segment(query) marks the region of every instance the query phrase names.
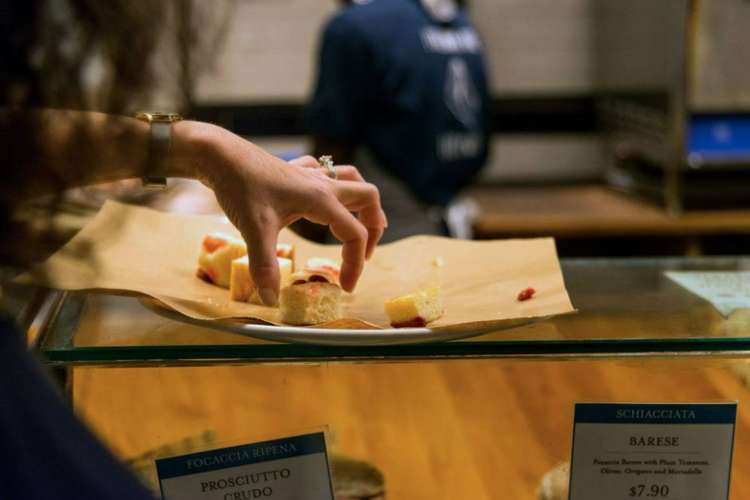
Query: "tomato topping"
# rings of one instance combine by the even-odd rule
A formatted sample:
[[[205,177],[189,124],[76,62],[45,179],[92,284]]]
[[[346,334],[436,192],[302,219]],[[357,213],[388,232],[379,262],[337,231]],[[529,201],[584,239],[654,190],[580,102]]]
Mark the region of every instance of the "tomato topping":
[[[212,253],[218,249],[226,245],[227,241],[222,238],[209,235],[204,238],[203,245],[204,248],[207,252]]]
[[[305,267],[304,271],[310,275],[307,281],[313,281],[333,283],[337,283],[341,274],[338,269],[327,266],[317,266],[315,267]]]
[[[537,291],[533,288],[530,287],[523,290],[518,294],[517,299],[519,301],[523,301],[528,300],[532,298],[536,292]]]

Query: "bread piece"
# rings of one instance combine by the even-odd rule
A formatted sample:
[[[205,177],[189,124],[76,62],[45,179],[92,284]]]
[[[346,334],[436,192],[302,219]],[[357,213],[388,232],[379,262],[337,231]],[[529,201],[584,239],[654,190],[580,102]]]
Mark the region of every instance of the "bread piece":
[[[231,265],[230,286],[230,296],[232,300],[247,302],[263,305],[256,286],[253,282],[249,269],[249,258],[245,256],[232,261]],[[280,283],[282,287],[289,284],[292,273],[292,261],[286,258],[277,257],[280,274]]]
[[[197,276],[205,281],[229,289],[231,278],[231,264],[233,260],[247,255],[247,249],[243,239],[217,232],[206,235],[202,243],[201,250],[198,260]],[[294,264],[295,247],[291,244],[278,242],[276,250],[277,256],[291,260],[293,272]]]
[[[293,284],[282,288],[280,295],[280,309],[282,322],[293,325],[312,325],[332,321],[341,318],[341,309],[340,304],[341,288],[336,284],[318,281]]]
[[[337,263],[329,259],[312,258],[308,262],[304,269],[291,275],[289,285],[281,289],[280,300],[281,322],[294,325],[311,325],[332,321],[341,318],[341,309],[340,305],[341,289],[338,282],[339,268]]]
[[[414,293],[391,299],[385,302],[385,311],[389,318],[391,325],[396,328],[407,327],[424,327],[430,322],[440,318],[444,313],[442,295],[439,288],[434,287],[418,291]]]
[[[229,288],[231,272],[231,265],[232,261],[247,254],[246,246],[243,240],[220,233],[213,233],[204,237],[198,261],[198,267],[197,276],[205,281],[225,288]]]

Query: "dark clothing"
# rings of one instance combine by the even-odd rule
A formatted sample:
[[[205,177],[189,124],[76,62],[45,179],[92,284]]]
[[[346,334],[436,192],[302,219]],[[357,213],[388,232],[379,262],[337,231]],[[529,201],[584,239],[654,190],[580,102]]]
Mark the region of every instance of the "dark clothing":
[[[80,423],[55,389],[41,366],[27,351],[13,321],[3,315],[0,319],[0,431],[0,499],[48,500],[57,499],[137,500],[154,498]]]
[[[426,205],[446,206],[462,188],[468,184],[486,161],[489,135],[489,99],[485,67],[481,43],[476,32],[462,11],[451,22],[441,23],[431,18],[418,0],[375,0],[344,8],[334,16],[325,29],[320,52],[318,83],[308,110],[308,125],[313,135],[364,148],[377,164],[402,181],[420,202]]]

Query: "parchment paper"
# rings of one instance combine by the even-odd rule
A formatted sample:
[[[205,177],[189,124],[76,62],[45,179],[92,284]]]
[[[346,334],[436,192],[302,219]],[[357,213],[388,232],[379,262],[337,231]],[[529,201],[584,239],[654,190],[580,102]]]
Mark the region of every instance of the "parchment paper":
[[[440,285],[444,295],[445,315],[429,325],[433,328],[470,329],[488,323],[502,325],[506,320],[550,316],[574,311],[565,288],[553,240],[549,238],[515,240],[463,241],[431,236],[416,236],[379,247],[367,265],[354,293],[345,294],[343,312],[346,319],[325,326],[346,328],[389,327],[383,308],[384,300],[427,286]],[[87,226],[66,245],[38,268],[19,280],[67,290],[101,289],[134,292],[149,295],[183,314],[197,319],[250,318],[280,325],[278,309],[232,301],[227,290],[206,283],[196,277],[197,259],[203,237],[207,232],[220,231],[237,235],[237,231],[223,218],[167,213],[144,208],[108,202]],[[340,258],[340,246],[314,244],[285,229],[279,236],[279,241],[296,244],[298,264],[313,256]],[[517,294],[526,287],[534,287],[537,293],[530,301],[517,302]]]

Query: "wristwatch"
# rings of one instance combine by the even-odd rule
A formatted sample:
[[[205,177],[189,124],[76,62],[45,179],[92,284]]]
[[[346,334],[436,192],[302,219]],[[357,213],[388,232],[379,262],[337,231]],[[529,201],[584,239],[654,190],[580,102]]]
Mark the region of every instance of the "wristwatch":
[[[171,147],[172,124],[182,120],[182,116],[176,113],[152,111],[143,111],[135,113],[135,118],[150,123],[150,135],[148,157],[146,167],[142,179],[144,188],[152,190],[164,189],[167,185],[166,164],[169,159]]]

